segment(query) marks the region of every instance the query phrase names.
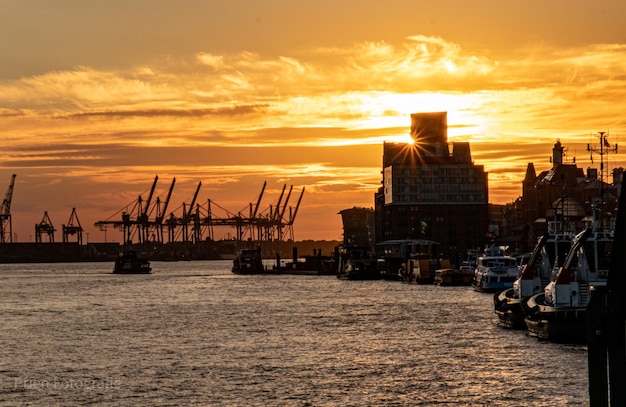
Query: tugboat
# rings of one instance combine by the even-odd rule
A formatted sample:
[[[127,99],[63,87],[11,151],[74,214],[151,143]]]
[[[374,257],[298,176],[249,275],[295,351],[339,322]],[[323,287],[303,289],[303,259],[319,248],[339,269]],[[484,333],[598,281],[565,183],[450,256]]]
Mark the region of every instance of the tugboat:
[[[484,254],[478,257],[472,285],[475,290],[483,292],[494,292],[506,289],[512,287],[514,282],[518,277],[520,272],[517,261],[514,257],[504,254],[497,246],[492,246],[485,249]]]
[[[525,304],[525,322],[530,334],[540,339],[558,342],[584,342],[587,336],[586,321],[586,311],[590,298],[590,292],[596,288],[606,286],[606,282],[614,236],[612,231],[595,231],[596,221],[593,228],[587,228],[575,237],[564,263],[559,269],[553,281],[548,284],[543,292],[530,297]]]
[[[262,274],[267,273],[262,262],[261,249],[260,247],[256,249],[243,249],[238,252],[238,254],[233,261],[232,273],[237,274]]]
[[[550,222],[548,233],[542,236],[539,240],[529,258],[528,262],[522,266],[520,277],[513,283],[513,287],[494,293],[494,308],[502,327],[514,329],[527,329],[524,320],[524,315],[523,303],[533,295],[541,293],[563,263],[566,256],[572,245],[573,233],[559,231],[560,222]]]
[[[120,254],[116,260],[114,266],[113,274],[151,274],[151,266],[148,258],[140,256],[136,250],[125,249]]]
[[[380,270],[378,269],[376,259],[372,256],[370,247],[354,246],[347,247],[344,247],[340,256],[337,274],[337,278],[345,280],[373,280],[380,279]]]

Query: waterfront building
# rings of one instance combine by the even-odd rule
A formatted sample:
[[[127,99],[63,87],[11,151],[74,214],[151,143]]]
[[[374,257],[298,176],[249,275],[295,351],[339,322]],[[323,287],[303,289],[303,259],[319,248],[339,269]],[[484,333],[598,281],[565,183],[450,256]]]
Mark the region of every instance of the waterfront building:
[[[568,162],[566,158],[566,149],[558,139],[552,148],[551,168],[537,174],[534,163],[528,163],[525,176],[522,182],[522,195],[504,208],[502,223],[503,235],[499,241],[515,244],[527,250],[531,249],[537,237],[547,232],[549,221],[558,221],[566,230],[577,231],[585,227],[585,221],[591,218],[593,208],[600,209],[605,216],[603,222],[610,222],[616,211],[624,168],[615,168],[612,172],[612,183],[606,182],[596,168],[588,167],[586,171],[576,165],[574,157]]]
[[[374,210],[370,208],[354,207],[352,208],[343,210],[338,213],[342,216],[343,230],[343,243],[344,247],[354,246],[365,247],[373,247],[374,243]]]
[[[488,233],[488,176],[483,166],[473,164],[469,142],[447,142],[447,112],[417,113],[411,115],[411,143],[383,143],[382,184],[375,196],[376,242],[403,239],[428,239],[439,243],[438,249],[445,257],[454,258],[464,256],[468,249],[485,245]]]

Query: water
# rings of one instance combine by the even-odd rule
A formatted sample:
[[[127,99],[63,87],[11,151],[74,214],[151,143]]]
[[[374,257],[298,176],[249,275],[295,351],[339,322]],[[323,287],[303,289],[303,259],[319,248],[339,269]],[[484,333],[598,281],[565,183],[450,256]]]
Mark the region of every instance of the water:
[[[153,262],[153,275],[111,275],[112,263],[0,265],[0,308],[3,322],[0,337],[2,343],[0,405],[73,405],[134,406],[138,405],[267,406],[413,406],[448,405],[531,406],[588,406],[586,346],[545,343],[519,332],[498,328],[491,295],[479,293],[468,287],[443,287],[382,281],[342,281],[330,276],[233,276],[228,261],[201,262]]]

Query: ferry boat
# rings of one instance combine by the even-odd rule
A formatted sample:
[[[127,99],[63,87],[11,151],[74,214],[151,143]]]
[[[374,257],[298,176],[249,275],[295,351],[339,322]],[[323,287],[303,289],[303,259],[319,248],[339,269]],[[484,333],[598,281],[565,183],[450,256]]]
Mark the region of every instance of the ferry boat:
[[[262,262],[261,249],[260,247],[256,249],[243,249],[238,251],[237,255],[233,261],[232,273],[237,274],[262,274],[266,272],[265,268]]]
[[[114,266],[113,274],[147,274],[151,273],[151,266],[148,258],[140,256],[138,252],[134,250],[125,249],[118,257],[115,261]]]
[[[524,315],[523,303],[533,295],[541,293],[563,263],[566,256],[571,247],[574,233],[562,231],[559,222],[550,222],[548,232],[539,239],[528,260],[522,267],[521,275],[514,281],[513,287],[494,293],[494,310],[498,317],[501,326],[514,329],[527,329],[524,320]]]
[[[540,339],[561,342],[584,342],[586,338],[586,314],[591,292],[596,287],[606,286],[607,278],[614,235],[612,230],[606,231],[598,231],[588,227],[575,237],[563,265],[559,269],[554,279],[545,287],[544,291],[529,298],[525,306],[525,323],[530,334]]]
[[[514,257],[504,254],[501,249],[495,246],[492,246],[485,249],[484,253],[477,258],[476,267],[473,280],[471,285],[478,291],[487,292],[494,292],[506,289],[512,287],[514,282],[518,277],[520,272],[517,261]]]

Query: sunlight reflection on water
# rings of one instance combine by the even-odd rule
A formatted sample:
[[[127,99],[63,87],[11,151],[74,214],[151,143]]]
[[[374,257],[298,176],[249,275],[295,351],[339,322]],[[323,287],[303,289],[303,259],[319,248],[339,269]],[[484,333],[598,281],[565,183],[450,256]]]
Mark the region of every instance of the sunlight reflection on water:
[[[31,265],[0,265],[3,325],[0,338],[6,350],[2,362],[2,403],[18,404],[97,405],[419,405],[481,405],[518,406],[588,405],[585,346],[546,344],[521,333],[498,328],[491,296],[463,287],[422,286],[382,281],[342,281],[330,276],[240,276],[230,273],[230,261],[210,262],[153,262],[153,275],[111,275],[112,263],[91,263]]]

